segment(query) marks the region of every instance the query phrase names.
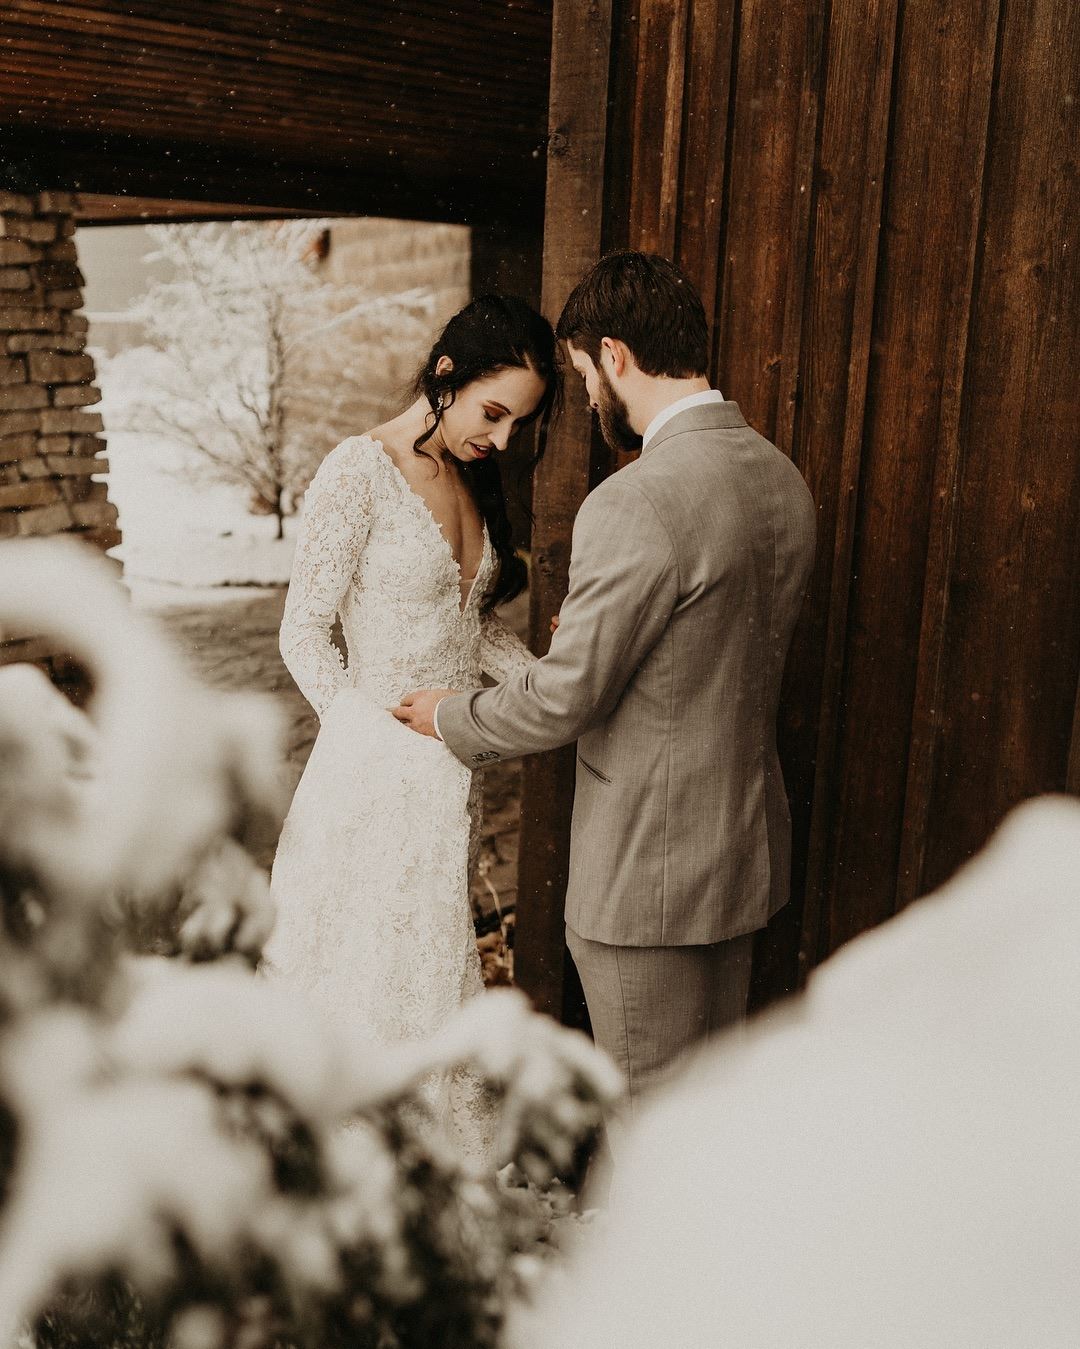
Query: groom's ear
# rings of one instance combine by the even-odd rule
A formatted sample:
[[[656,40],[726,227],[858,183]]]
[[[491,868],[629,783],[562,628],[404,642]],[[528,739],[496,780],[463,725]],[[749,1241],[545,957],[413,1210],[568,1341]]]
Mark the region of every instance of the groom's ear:
[[[606,357],[610,367],[611,374],[620,378],[633,360],[632,354],[627,346],[621,340],[608,337],[603,337],[601,341],[600,362],[604,362]]]

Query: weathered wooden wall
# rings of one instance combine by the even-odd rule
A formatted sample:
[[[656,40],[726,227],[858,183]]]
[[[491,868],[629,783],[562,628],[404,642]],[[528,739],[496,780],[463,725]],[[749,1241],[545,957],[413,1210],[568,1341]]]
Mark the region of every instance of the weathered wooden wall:
[[[559,21],[581,7],[564,0],[555,4],[551,168],[577,153],[581,180],[604,184],[602,229],[558,213],[549,181],[548,262],[553,275],[571,242],[652,249],[677,257],[700,286],[715,323],[715,379],[753,425],[794,457],[819,503],[819,559],[790,664],[782,716],[783,749],[794,814],[797,892],[759,947],[758,997],[779,992],[836,946],[940,882],[979,847],[1011,804],[1032,793],[1080,788],[1080,454],[1077,420],[1077,76],[1080,10],[1071,0],[977,0],[955,6],[918,0],[616,0],[607,39],[611,78],[606,138],[597,146],[574,138],[610,81],[579,81],[570,115],[565,112],[576,62],[595,45],[604,6],[587,5],[593,24]]]

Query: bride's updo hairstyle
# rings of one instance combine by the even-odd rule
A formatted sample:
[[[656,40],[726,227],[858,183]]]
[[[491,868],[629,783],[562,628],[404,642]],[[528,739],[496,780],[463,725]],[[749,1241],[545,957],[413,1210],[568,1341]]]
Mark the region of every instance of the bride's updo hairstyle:
[[[432,426],[414,442],[414,452],[434,458],[424,446],[430,441],[456,394],[474,381],[508,368],[532,369],[545,384],[544,394],[529,421],[541,421],[539,447],[532,464],[542,457],[544,445],[543,427],[560,400],[560,383],[554,331],[546,319],[519,297],[488,294],[479,296],[448,321],[413,383],[413,398],[425,396],[435,417]],[[521,594],[528,582],[528,568],[515,549],[497,455],[485,459],[459,465],[484,522],[499,565],[495,583],[483,600],[484,612]],[[436,366],[443,355],[450,358],[453,368],[436,375]]]

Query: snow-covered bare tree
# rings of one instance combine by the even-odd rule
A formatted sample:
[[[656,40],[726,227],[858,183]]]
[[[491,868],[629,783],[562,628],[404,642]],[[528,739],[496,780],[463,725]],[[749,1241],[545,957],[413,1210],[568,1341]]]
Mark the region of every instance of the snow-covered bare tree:
[[[392,331],[396,343],[412,332],[419,346],[433,320],[434,295],[422,288],[379,297],[358,284],[344,289],[321,278],[319,258],[329,222],[304,220],[161,225],[149,228],[157,250],[149,258],[165,267],[126,315],[145,335],[146,343],[105,361],[102,373],[107,412],[115,429],[157,434],[186,449],[192,470],[246,490],[253,511],[276,516],[279,535],[324,454],[350,430],[346,415],[355,395],[358,350]]]

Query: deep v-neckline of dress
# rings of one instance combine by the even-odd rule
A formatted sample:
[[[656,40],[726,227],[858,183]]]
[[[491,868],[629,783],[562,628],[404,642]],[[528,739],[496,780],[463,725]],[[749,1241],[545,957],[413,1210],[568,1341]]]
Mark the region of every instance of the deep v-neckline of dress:
[[[457,576],[457,605],[459,616],[463,616],[468,610],[489,553],[490,540],[485,520],[481,520],[482,536],[482,548],[476,571],[466,594],[462,600],[462,586],[466,584],[462,566],[442,528],[423,496],[414,489],[379,439],[368,434],[362,437],[376,447],[404,491],[416,504],[422,515],[430,524],[444,548]]]

